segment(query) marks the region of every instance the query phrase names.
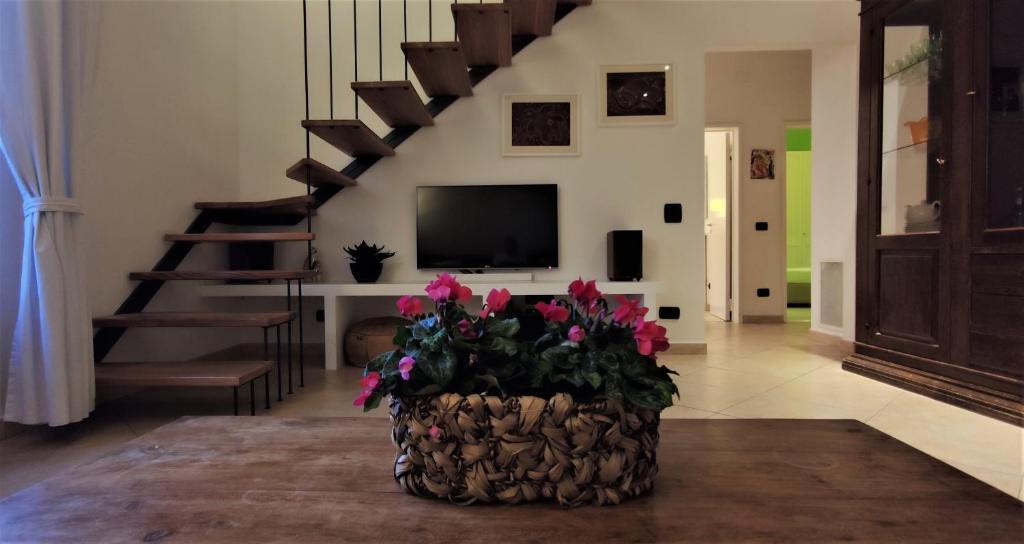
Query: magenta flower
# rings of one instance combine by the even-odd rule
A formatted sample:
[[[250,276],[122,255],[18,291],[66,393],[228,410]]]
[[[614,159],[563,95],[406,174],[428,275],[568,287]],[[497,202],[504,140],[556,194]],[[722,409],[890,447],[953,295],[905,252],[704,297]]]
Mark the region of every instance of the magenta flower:
[[[642,355],[653,357],[655,353],[665,351],[669,348],[669,344],[668,340],[665,336],[666,332],[666,328],[657,325],[655,321],[644,321],[641,317],[637,322],[634,331],[634,338],[637,344],[637,350]]]
[[[379,385],[380,381],[380,373],[376,371],[372,371],[366,373],[361,377],[360,384],[363,389],[367,389],[371,391],[375,389]]]
[[[585,282],[580,278],[570,283],[568,288],[568,292],[578,303],[584,307],[588,307],[603,295],[596,287],[596,280],[590,280]]]
[[[615,295],[619,305],[613,312],[613,321],[622,325],[632,325],[643,318],[648,313],[648,309],[641,306],[639,301],[629,299],[621,295]]]
[[[584,329],[578,325],[573,325],[570,329],[568,333],[568,337],[570,341],[577,343],[581,342],[586,338],[586,333]]]
[[[556,300],[552,299],[551,303],[538,302],[535,307],[543,316],[546,321],[558,323],[566,321],[569,316],[569,310],[557,304]]]
[[[399,298],[396,305],[401,315],[406,317],[410,317],[423,314],[423,308],[421,300],[408,294]]]
[[[428,433],[430,437],[433,441],[439,441],[442,435],[441,429],[437,425],[432,425],[429,429]]]
[[[399,371],[403,380],[408,381],[410,378],[411,369],[412,370],[416,363],[415,359],[409,356],[405,356],[399,361],[398,368]]]
[[[468,300],[472,295],[471,289],[460,284],[455,277],[447,273],[441,273],[432,281],[426,286],[425,291],[430,299],[437,303],[452,301],[461,301]]]
[[[486,299],[487,306],[494,312],[500,312],[505,310],[511,299],[511,295],[509,291],[503,288],[500,291],[496,289],[491,290]]]
[[[364,406],[367,399],[373,394],[373,390],[369,389],[363,389],[359,394],[354,400],[353,403],[354,406]]]
[[[464,337],[469,338],[476,338],[477,334],[475,330],[472,329],[472,323],[465,318],[457,323],[458,330]]]

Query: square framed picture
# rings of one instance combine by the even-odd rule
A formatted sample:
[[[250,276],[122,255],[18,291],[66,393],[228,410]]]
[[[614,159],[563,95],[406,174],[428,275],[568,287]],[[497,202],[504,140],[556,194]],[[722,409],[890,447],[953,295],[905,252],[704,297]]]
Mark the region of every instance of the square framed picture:
[[[578,95],[531,95],[509,94],[503,96],[503,156],[575,156],[580,154],[579,133]]]
[[[599,125],[605,126],[628,125],[656,125],[671,124],[675,123],[674,92],[674,71],[671,64],[654,64],[622,65],[602,65],[600,69],[599,92]]]

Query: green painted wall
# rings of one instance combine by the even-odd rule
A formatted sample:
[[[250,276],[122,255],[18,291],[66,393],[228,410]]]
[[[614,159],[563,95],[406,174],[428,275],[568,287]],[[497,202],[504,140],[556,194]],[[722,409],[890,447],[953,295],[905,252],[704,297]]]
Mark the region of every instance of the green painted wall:
[[[792,128],[787,130],[786,175],[787,254],[787,283],[810,283],[811,249],[811,134],[810,128]]]

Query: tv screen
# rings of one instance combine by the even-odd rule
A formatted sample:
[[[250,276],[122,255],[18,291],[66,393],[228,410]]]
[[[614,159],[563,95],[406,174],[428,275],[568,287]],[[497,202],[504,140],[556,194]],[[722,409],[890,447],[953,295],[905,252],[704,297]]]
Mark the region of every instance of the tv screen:
[[[417,188],[417,268],[457,269],[478,268],[545,268],[558,266],[558,215],[557,186],[553,184],[533,185],[437,186]]]

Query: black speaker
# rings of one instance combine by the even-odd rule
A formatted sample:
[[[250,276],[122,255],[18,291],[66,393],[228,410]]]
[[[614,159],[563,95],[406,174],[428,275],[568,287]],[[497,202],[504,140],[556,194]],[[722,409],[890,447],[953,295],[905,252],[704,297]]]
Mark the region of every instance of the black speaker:
[[[643,254],[642,231],[635,230],[627,231],[610,231],[607,235],[607,254],[608,276],[610,281],[640,281],[643,276]]]

